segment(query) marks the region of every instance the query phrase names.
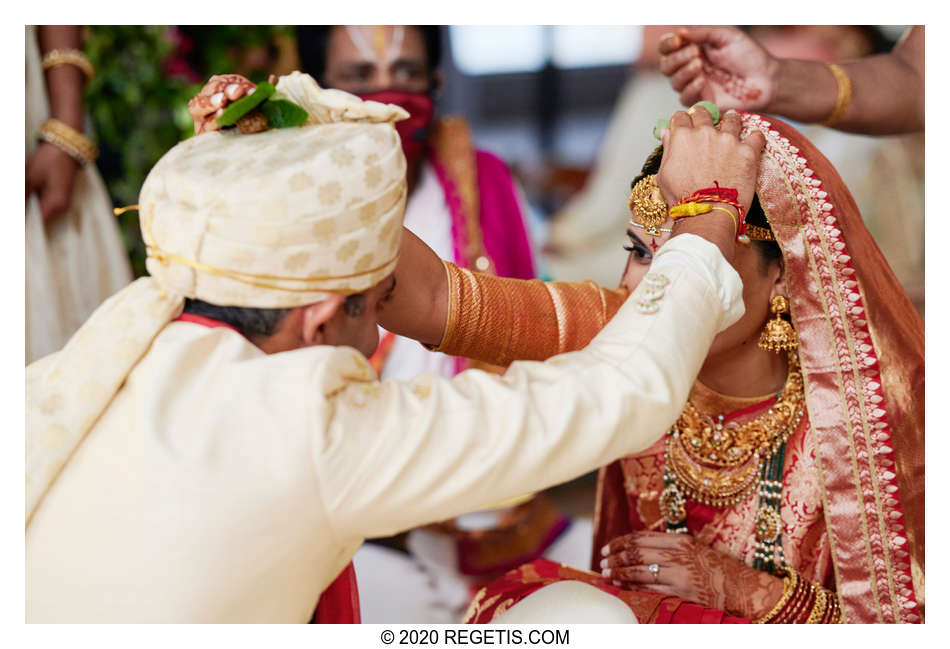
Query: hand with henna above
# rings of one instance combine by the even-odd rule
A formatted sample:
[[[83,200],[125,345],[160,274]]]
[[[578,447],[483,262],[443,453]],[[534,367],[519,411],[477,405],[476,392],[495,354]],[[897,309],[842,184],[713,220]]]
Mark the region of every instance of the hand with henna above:
[[[736,559],[695,541],[691,535],[644,531],[617,537],[602,549],[601,569],[604,577],[625,588],[658,592],[678,597],[703,606],[724,610],[731,614],[755,619],[764,615],[778,602],[783,592],[783,579],[753,568]],[[654,573],[648,569],[654,563],[660,569]]]
[[[848,77],[850,90],[842,94],[837,76],[825,62],[774,57],[749,35],[732,26],[681,27],[661,38],[658,47],[660,55],[659,69],[669,78],[683,105],[689,106],[701,100],[711,100],[722,110],[733,109],[771,113],[804,123],[825,122],[836,113],[840,100],[844,102],[831,127],[842,131],[875,135],[910,133],[924,131],[925,47],[925,28],[919,25],[909,28],[889,53],[839,62],[838,71]]]
[[[661,72],[670,79],[671,86],[679,93],[681,104],[688,106],[702,100],[712,101],[723,111],[731,108],[760,112],[768,107],[775,94],[775,71],[779,62],[753,39],[734,26],[678,28],[674,33],[665,35],[660,39],[659,48],[661,56],[659,66]]]

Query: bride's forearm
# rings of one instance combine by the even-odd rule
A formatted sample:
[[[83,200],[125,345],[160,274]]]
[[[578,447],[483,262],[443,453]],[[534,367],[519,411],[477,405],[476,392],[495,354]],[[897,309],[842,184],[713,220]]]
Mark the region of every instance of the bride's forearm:
[[[598,286],[592,282],[573,283],[503,278],[470,271],[445,263],[448,276],[448,315],[443,338],[437,350],[450,355],[460,356],[497,366],[505,366],[518,360],[545,360],[558,354],[581,349],[598,333],[626,299],[627,293],[624,289],[612,291]]]
[[[423,242],[405,228],[396,272],[396,288],[391,299],[379,313],[379,324],[391,332],[414,339],[449,355],[460,356],[495,365],[505,366],[516,360],[542,360],[558,354],[583,348],[611,318],[626,298],[626,290],[607,290],[589,281],[581,284],[504,278],[469,271],[443,261]]]
[[[399,260],[395,271],[396,287],[391,298],[377,315],[379,324],[393,333],[417,340],[425,345],[436,346],[442,341],[448,310],[448,282],[443,262],[432,249],[410,231],[404,227]]]

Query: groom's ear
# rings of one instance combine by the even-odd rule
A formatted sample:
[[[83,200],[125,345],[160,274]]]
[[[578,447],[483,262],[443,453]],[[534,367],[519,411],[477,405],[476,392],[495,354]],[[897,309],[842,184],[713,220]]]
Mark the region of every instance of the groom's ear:
[[[300,320],[300,337],[307,346],[319,345],[324,343],[326,325],[339,309],[344,300],[344,296],[340,294],[333,294],[325,299],[307,306],[303,308]]]

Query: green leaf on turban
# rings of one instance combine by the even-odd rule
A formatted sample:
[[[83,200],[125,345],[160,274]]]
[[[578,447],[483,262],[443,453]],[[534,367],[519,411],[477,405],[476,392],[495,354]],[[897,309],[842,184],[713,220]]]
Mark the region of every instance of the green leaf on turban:
[[[230,104],[216,120],[217,123],[222,126],[233,126],[237,121],[270,97],[275,91],[274,85],[268,82],[263,82],[258,84],[254,92],[241,98]]]
[[[309,116],[306,110],[294,103],[286,99],[271,99],[263,104],[260,108],[261,112],[267,117],[269,128],[284,128],[300,126],[306,122]]]

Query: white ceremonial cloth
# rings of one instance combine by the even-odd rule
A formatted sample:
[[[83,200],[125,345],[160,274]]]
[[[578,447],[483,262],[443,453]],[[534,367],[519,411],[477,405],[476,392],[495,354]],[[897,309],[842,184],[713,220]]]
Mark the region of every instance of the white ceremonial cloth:
[[[267,356],[234,331],[175,321],[165,327],[71,457],[36,508],[26,527],[26,617],[28,622],[308,622],[321,593],[351,559],[365,537],[387,535],[574,478],[616,458],[648,448],[670,426],[680,412],[715,334],[738,319],[743,311],[740,279],[711,243],[684,234],[663,246],[651,269],[670,279],[655,313],[642,313],[636,297],[649,298],[639,288],[586,349],[541,362],[515,362],[503,377],[472,370],[450,380],[426,374],[408,383],[377,381],[366,359],[352,348],[321,346]]]

